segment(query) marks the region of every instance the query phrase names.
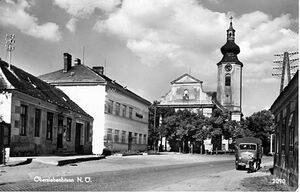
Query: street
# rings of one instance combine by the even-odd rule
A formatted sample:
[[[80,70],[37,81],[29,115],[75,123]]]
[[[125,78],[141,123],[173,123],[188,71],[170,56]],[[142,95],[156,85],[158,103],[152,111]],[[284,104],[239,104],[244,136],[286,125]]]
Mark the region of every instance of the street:
[[[125,165],[131,162],[131,166],[125,169],[119,168],[111,171],[107,169],[101,169],[104,167],[94,165],[97,161],[93,162],[79,163],[77,168],[91,165],[94,168],[83,174],[78,173],[74,175],[65,174],[51,174],[45,175],[36,173],[31,180],[23,181],[19,181],[10,184],[0,185],[0,190],[23,190],[46,191],[59,191],[74,190],[87,191],[134,191],[149,190],[153,191],[178,190],[194,190],[198,191],[211,190],[242,190],[239,185],[240,180],[245,177],[261,175],[263,173],[259,173],[248,174],[247,171],[235,171],[233,158],[216,160],[207,162],[196,162],[194,158],[189,162],[185,161],[174,160],[172,162],[160,164],[159,160],[167,162],[168,157],[139,157],[107,159],[109,161],[98,161],[98,165],[102,163],[107,165],[113,167],[114,162],[120,164],[121,161]],[[147,161],[156,160],[156,163],[147,166]],[[267,158],[264,162],[270,162],[271,158]],[[188,159],[185,155],[180,157]],[[135,166],[143,164],[146,166]],[[48,168],[42,170],[45,171],[50,169]],[[71,166],[65,168],[70,168]]]

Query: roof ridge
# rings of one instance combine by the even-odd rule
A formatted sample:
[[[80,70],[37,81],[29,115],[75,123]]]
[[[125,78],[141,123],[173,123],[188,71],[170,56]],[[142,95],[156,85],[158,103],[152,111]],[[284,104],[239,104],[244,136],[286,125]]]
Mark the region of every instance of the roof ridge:
[[[8,82],[15,87],[15,90],[19,91],[32,97],[40,99],[44,101],[58,106],[78,113],[87,116],[92,117],[82,109],[73,101],[61,90],[51,85],[39,78],[25,71],[24,70],[13,65],[11,65],[11,69],[9,69],[3,64],[7,62],[2,61],[0,67],[4,77],[7,78]],[[5,71],[2,70],[5,69]],[[67,102],[66,100],[67,97]]]

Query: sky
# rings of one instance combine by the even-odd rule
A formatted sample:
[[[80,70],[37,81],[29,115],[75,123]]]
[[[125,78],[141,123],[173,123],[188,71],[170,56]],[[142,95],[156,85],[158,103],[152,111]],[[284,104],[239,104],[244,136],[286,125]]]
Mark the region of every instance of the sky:
[[[230,16],[233,16],[233,26],[236,31],[235,43],[241,48],[239,59],[244,65],[243,70],[242,111],[245,117],[263,109],[269,109],[272,104],[279,94],[280,79],[271,75],[279,72],[273,69],[274,65],[273,61],[283,59],[273,54],[298,51],[299,43],[298,27],[299,23],[299,9],[298,0],[131,0],[0,0],[0,57],[4,60],[8,60],[5,44],[5,34],[15,34],[16,41],[15,49],[12,53],[12,64],[36,76],[58,70],[63,68],[63,53],[68,52],[75,58],[81,58],[86,66],[104,66],[106,75],[151,102],[165,95],[171,89],[170,82],[187,72],[203,82],[204,91],[217,91],[217,63],[221,60],[222,56],[220,49],[226,42],[226,31],[229,26]]]

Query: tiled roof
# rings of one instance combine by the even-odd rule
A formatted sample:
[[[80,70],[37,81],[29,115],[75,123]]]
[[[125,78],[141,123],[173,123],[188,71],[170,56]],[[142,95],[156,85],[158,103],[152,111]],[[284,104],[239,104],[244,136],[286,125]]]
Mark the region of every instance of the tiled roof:
[[[104,83],[106,82],[104,78],[103,78],[97,74],[91,69],[84,65],[75,65],[77,66],[72,66],[72,68],[66,72],[63,71],[63,69],[49,73],[40,76],[38,77],[42,79],[48,83],[54,84],[58,84],[67,83],[65,84],[72,83]]]
[[[91,118],[91,116],[89,115],[75,103],[62,91],[60,89],[56,88],[36,77],[12,65],[9,70],[6,62],[0,60],[0,90],[8,90],[13,89],[23,93],[42,100],[52,104],[56,105],[65,109],[73,111]]]
[[[270,109],[273,113],[276,107],[277,108],[278,103],[282,98],[286,97],[286,96],[290,90],[294,89],[298,89],[298,83],[299,79],[298,81],[299,70],[297,70],[297,71],[291,80],[288,84],[279,95],[275,100],[270,108]],[[298,91],[297,92],[298,94]]]
[[[87,66],[82,64],[78,65],[76,65],[71,67],[71,69],[66,72],[62,71],[64,69],[53,72],[39,76],[41,79],[52,85],[72,85],[93,84],[105,84],[120,91],[125,94],[149,106],[151,105],[151,102],[150,102],[134,93],[125,87],[119,84],[114,80],[110,79],[110,78]]]

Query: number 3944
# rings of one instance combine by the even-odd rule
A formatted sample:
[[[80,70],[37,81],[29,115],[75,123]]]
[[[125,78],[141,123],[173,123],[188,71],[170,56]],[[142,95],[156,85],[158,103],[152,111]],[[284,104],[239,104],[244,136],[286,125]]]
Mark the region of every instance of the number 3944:
[[[273,178],[272,180],[272,184],[285,184],[286,183],[285,179]]]

